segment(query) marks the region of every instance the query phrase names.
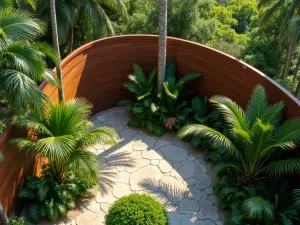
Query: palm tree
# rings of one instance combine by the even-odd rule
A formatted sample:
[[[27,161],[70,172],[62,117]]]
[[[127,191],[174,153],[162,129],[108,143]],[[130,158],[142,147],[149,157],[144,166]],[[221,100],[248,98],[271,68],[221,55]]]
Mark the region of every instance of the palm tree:
[[[266,94],[264,88],[258,85],[255,89],[245,111],[233,101],[226,97],[222,96],[214,96],[209,101],[219,110],[228,126],[229,132],[229,137],[209,127],[202,125],[187,125],[179,131],[179,138],[182,138],[193,135],[208,139],[215,147],[221,148],[233,157],[236,163],[231,164],[224,164],[215,169],[221,171],[226,168],[231,168],[237,171],[242,180],[247,184],[257,181],[264,173],[278,176],[283,175],[287,175],[296,172],[300,172],[300,159],[290,159],[270,162],[270,157],[282,152],[291,150],[295,148],[297,143],[300,143],[300,119],[298,118],[288,120],[280,125],[284,107],[284,103],[280,102],[268,107]]]
[[[47,65],[45,61],[46,57],[48,57],[56,63],[58,62],[55,52],[51,47],[46,44],[33,41],[42,36],[45,32],[45,24],[41,21],[34,18],[32,14],[25,11],[17,10],[10,8],[5,9],[0,9],[0,28],[1,32],[0,37],[0,78],[1,84],[0,89],[2,93],[2,98],[11,106],[11,110],[19,115],[27,111],[28,106],[34,110],[40,110],[47,98],[38,87],[37,84],[45,80],[50,83],[58,85],[59,83],[53,75],[51,71],[47,69]]]
[[[288,24],[295,14],[296,13],[300,16],[300,1],[298,0],[292,0],[292,3],[289,3],[288,8],[284,8],[285,7],[286,0],[281,0],[277,1],[271,0],[260,0],[259,3],[259,7],[266,6],[270,6],[265,12],[265,13],[262,20],[263,23],[267,21],[276,11],[278,9],[282,7],[286,11],[285,16],[281,25],[281,33],[280,35],[282,40],[287,40],[288,44],[288,46],[284,65],[282,73],[281,79],[285,79],[287,78],[291,63],[293,52],[294,54],[295,47],[295,43],[292,39],[299,39],[299,34],[296,36],[289,36],[291,35],[287,30]]]
[[[159,44],[158,57],[158,88],[159,92],[163,92],[163,82],[165,81],[166,65],[166,55],[167,35],[167,0],[159,0],[159,41],[158,46]]]
[[[68,53],[72,52],[73,48],[74,31],[74,27],[81,27],[82,31],[81,33],[86,37],[87,41],[114,34],[114,30],[108,15],[107,16],[106,8],[109,8],[116,12],[124,21],[128,21],[128,15],[127,10],[129,6],[129,0],[88,0],[84,1],[78,0],[61,0],[56,2],[56,13],[58,24],[57,23],[59,39],[60,44],[67,43],[67,51]],[[38,15],[41,19],[50,24],[49,17],[50,19],[49,10],[50,6],[48,1],[39,0],[37,4],[38,6]]]
[[[57,24],[56,11],[56,7],[55,0],[50,0],[50,5],[51,19],[52,29],[53,45],[59,60],[61,60],[60,54],[60,50],[58,38]],[[64,97],[63,84],[62,70],[60,62],[58,62],[56,66],[56,68],[57,76],[60,82],[60,86],[58,90],[59,96],[59,101],[64,101]]]
[[[99,181],[99,163],[94,153],[87,150],[98,143],[113,145],[117,145],[118,135],[114,129],[106,127],[101,127],[89,132],[89,129],[94,125],[88,119],[91,112],[92,105],[88,103],[85,99],[74,99],[66,103],[62,102],[57,105],[51,103],[45,111],[41,114],[29,113],[28,115],[17,122],[17,126],[25,128],[29,130],[29,137],[12,139],[10,143],[15,144],[19,149],[33,152],[49,159],[50,164],[59,181],[63,181],[65,176],[69,172],[73,172],[79,177],[85,180],[92,181]]]

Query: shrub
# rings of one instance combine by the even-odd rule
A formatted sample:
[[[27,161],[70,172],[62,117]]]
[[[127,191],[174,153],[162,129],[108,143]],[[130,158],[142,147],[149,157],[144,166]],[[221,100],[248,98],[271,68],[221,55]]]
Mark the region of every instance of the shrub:
[[[168,225],[168,218],[166,212],[161,204],[150,196],[137,194],[132,194],[121,198],[114,203],[109,210],[108,214],[106,216],[106,225]]]
[[[87,197],[89,193],[88,190],[94,186],[94,185],[82,180],[70,173],[65,176],[64,180],[58,180],[55,174],[50,167],[43,170],[42,177],[38,178],[39,177],[28,176],[26,184],[19,192],[19,197],[23,198],[29,206],[29,211],[28,215],[30,220],[35,223],[37,223],[43,218],[48,218],[53,221],[66,214],[67,211],[75,208],[75,197]]]
[[[185,124],[188,117],[192,111],[187,100],[188,95],[194,92],[185,87],[187,83],[201,76],[199,73],[192,73],[187,75],[180,79],[176,79],[176,63],[174,59],[167,65],[165,80],[163,83],[163,91],[159,94],[156,85],[157,87],[157,69],[154,69],[147,77],[144,73],[141,67],[136,64],[133,65],[134,73],[128,77],[131,82],[124,83],[124,85],[130,92],[134,93],[136,97],[136,101],[129,101],[125,100],[120,102],[119,105],[124,105],[129,107],[133,115],[127,125],[136,127],[140,126],[145,127],[151,132],[160,137],[167,129],[172,130],[178,130],[181,126]]]
[[[18,217],[14,215],[13,215],[9,217],[9,221],[10,225],[29,225],[26,221],[24,217]]]

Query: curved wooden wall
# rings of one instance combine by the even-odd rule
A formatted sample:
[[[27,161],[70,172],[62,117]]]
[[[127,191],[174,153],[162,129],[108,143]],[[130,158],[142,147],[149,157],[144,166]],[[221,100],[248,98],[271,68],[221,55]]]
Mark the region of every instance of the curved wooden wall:
[[[66,99],[70,99],[76,97],[85,97],[94,104],[94,113],[117,105],[119,100],[132,97],[123,86],[128,74],[132,73],[132,64],[137,63],[148,72],[152,70],[157,64],[157,56],[158,40],[157,36],[147,35],[130,35],[102,39],[87,44],[78,49],[71,54],[62,62],[64,87]],[[167,53],[168,60],[175,58],[178,66],[178,75],[182,76],[188,73],[195,72],[202,72],[203,76],[199,80],[192,83],[193,88],[196,89],[198,95],[203,96],[210,96],[218,94],[225,95],[233,99],[240,105],[245,106],[254,87],[258,84],[262,84],[266,89],[271,103],[282,100],[286,102],[286,114],[287,118],[300,116],[300,102],[272,80],[257,70],[246,64],[232,57],[211,48],[198,44],[174,38],[168,38]],[[32,166],[33,161],[31,157],[16,154],[16,150],[8,148],[5,143],[11,136],[13,132],[9,130],[2,138],[0,144],[5,156],[4,162],[0,163],[0,199],[9,211],[14,208],[13,201],[16,191],[22,183],[22,177]],[[54,101],[58,102],[58,96],[56,88],[49,85],[43,84],[41,87],[45,93],[49,95]]]

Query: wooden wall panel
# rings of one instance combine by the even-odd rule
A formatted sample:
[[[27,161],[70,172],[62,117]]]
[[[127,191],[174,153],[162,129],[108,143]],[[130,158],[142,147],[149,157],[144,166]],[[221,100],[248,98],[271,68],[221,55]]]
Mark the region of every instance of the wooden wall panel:
[[[137,63],[143,67],[145,71],[150,72],[157,64],[157,56],[158,40],[157,36],[147,35],[130,35],[107,38],[91,42],[73,52],[62,62],[65,96],[67,100],[76,97],[85,97],[94,104],[94,112],[110,108],[116,106],[120,100],[133,97],[123,86],[128,74],[132,73],[132,64]],[[300,102],[285,90],[259,71],[236,59],[223,53],[199,44],[194,43],[174,38],[168,38],[167,53],[168,60],[175,58],[178,65],[178,75],[182,76],[191,72],[202,72],[203,76],[193,83],[192,86],[200,96],[210,96],[218,94],[225,95],[235,100],[238,104],[245,106],[253,89],[257,84],[261,84],[265,87],[271,102],[283,100],[286,104],[286,114],[287,118],[300,116]],[[18,133],[10,128],[0,139],[0,149],[4,152],[5,160],[0,163],[0,199],[9,212],[14,211],[18,203],[15,199],[15,195],[21,184],[25,175],[32,172],[33,167],[38,174],[39,170],[38,163],[32,156],[21,154],[6,144],[7,140]],[[40,88],[54,101],[58,102],[57,88],[43,83]]]

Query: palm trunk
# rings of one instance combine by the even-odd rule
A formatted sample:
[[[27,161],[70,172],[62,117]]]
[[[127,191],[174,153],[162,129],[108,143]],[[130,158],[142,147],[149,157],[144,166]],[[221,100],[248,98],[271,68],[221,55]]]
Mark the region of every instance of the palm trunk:
[[[299,56],[298,60],[295,72],[293,79],[293,81],[296,81],[297,75],[300,68],[300,58]]]
[[[9,221],[6,215],[6,213],[0,201],[0,224],[3,225],[9,225]]]
[[[69,55],[73,50],[73,41],[74,37],[73,39],[74,33],[74,29],[72,25],[71,25],[69,29],[68,38],[68,43],[67,50]]]
[[[158,64],[158,88],[159,92],[163,92],[163,82],[165,81],[166,67],[166,55],[167,35],[167,0],[159,0],[159,37]]]
[[[291,61],[293,50],[293,44],[291,43],[289,43],[286,56],[284,67],[282,73],[281,79],[284,80],[287,78],[290,67]]]
[[[60,54],[59,44],[58,37],[57,23],[56,12],[56,7],[55,0],[50,0],[50,8],[51,14],[52,30],[53,42],[54,48],[57,53],[57,56],[59,57],[59,61],[61,59]],[[60,81],[61,85],[58,89],[59,95],[59,100],[64,102],[63,80],[62,82],[62,70],[60,62],[56,66],[57,76]]]
[[[300,93],[300,80],[299,78],[298,83],[295,93],[295,96],[298,97]]]

